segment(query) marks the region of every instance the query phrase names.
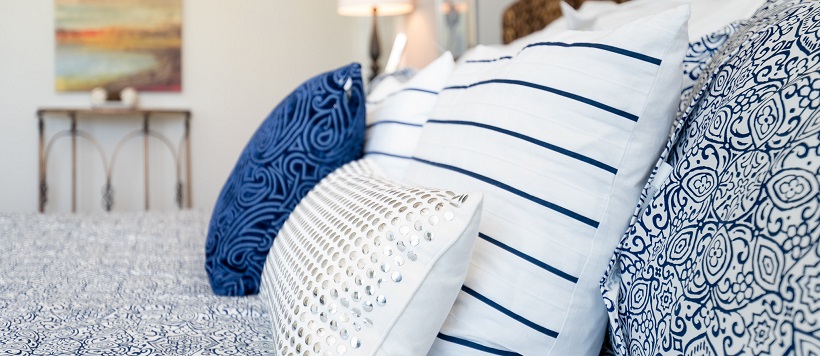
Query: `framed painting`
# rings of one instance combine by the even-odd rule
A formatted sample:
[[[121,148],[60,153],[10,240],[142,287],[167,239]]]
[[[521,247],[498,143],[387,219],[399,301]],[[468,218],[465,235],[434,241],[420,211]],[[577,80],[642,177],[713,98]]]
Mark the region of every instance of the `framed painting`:
[[[437,40],[441,54],[445,51],[450,51],[456,59],[462,55],[468,49],[476,45],[477,41],[477,35],[476,31],[477,25],[477,5],[475,0],[436,0],[436,25],[438,29]]]
[[[87,91],[101,86],[109,91],[117,92],[126,87],[132,87],[139,91],[162,91],[181,92],[181,47],[182,17],[181,0],[55,0],[56,73],[55,88],[58,92],[75,91]]]

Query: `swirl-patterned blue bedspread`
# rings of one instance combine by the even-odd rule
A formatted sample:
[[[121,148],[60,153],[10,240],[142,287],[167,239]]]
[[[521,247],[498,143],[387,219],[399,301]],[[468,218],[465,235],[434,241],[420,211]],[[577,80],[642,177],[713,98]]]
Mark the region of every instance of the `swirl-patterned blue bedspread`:
[[[204,268],[204,246],[208,215],[198,212],[185,211],[174,213],[117,214],[97,216],[69,215],[0,215],[0,355],[220,355],[224,354],[257,355],[274,353],[269,319],[257,297],[217,297],[211,291]]]

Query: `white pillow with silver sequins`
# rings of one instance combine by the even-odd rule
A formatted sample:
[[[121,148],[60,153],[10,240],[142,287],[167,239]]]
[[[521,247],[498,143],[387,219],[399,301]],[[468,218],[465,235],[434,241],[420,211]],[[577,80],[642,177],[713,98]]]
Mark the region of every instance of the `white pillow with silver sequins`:
[[[480,193],[462,194],[432,189],[405,187],[388,181],[368,158],[345,165],[321,181],[297,206],[280,231],[267,258],[262,277],[261,296],[269,308],[277,350],[280,355],[421,355],[428,351],[455,300],[465,277],[478,227],[483,197]]]

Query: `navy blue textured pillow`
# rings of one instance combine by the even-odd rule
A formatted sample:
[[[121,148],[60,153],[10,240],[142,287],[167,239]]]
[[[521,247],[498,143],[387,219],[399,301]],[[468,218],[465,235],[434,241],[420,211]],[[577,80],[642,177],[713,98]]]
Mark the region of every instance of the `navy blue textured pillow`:
[[[365,122],[365,100],[359,64],[353,64],[319,75],[305,82],[281,102],[264,121],[250,140],[240,156],[217,201],[210,224],[206,244],[206,268],[213,291],[219,295],[247,295],[257,293],[266,256],[275,236],[295,206],[323,177],[344,164],[360,157],[363,149]]]

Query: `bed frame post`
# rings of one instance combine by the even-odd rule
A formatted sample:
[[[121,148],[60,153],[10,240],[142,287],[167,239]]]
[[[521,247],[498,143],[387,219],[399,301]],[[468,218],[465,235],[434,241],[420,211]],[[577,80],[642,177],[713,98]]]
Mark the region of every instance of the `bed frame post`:
[[[44,114],[42,110],[37,111],[38,120],[39,142],[39,182],[38,191],[39,189],[38,209],[39,213],[44,213],[44,210],[47,199],[46,170],[45,143],[44,138]]]
[[[149,124],[150,112],[145,112],[143,119],[143,128],[144,150],[144,206],[146,211],[150,210],[149,209],[149,143]]]
[[[77,121],[75,112],[70,112],[69,114],[71,122],[70,124],[71,142],[71,163],[72,167],[71,176],[72,188],[71,199],[72,203],[71,204],[72,208],[71,209],[72,213],[76,213],[77,209],[76,195],[77,183],[77,146],[76,148],[77,140]]]
[[[185,170],[186,174],[185,182],[186,188],[186,200],[187,208],[192,209],[192,199],[191,176],[192,175],[191,168],[190,123],[191,114],[189,110],[185,115],[184,127],[185,155],[186,166]]]

